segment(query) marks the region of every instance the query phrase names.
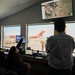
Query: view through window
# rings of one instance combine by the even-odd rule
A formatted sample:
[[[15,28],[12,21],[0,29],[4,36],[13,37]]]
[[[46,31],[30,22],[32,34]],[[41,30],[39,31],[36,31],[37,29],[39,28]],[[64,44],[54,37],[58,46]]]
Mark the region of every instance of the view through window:
[[[38,24],[31,24],[27,25],[27,39],[26,37],[27,41],[26,39],[27,43],[27,47],[30,47],[32,49],[37,51],[37,50],[41,51],[45,51],[45,47],[46,41],[48,37],[53,35],[54,33],[54,27],[53,23],[47,23],[41,24],[42,23]]]
[[[10,48],[12,46],[16,46],[17,42],[16,44],[16,35],[20,35],[20,27],[21,29],[20,25],[15,25],[17,26],[2,26],[1,29],[1,37],[2,35],[1,43],[2,41],[1,46],[3,48]]]

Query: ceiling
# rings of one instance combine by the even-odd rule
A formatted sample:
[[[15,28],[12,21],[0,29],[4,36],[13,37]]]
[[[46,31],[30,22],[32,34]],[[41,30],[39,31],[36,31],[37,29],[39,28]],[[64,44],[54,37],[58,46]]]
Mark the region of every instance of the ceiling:
[[[0,0],[0,19],[4,18],[11,15],[20,11],[33,5],[42,1],[44,0]]]

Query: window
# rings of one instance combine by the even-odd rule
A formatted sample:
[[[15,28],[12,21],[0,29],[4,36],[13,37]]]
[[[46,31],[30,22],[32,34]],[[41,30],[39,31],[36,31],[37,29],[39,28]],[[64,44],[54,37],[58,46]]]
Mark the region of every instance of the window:
[[[27,35],[26,40],[27,38],[26,42],[27,40],[26,47],[30,47],[32,49],[37,51],[37,50],[45,52],[45,44],[48,37],[54,35],[54,27],[53,23],[43,23],[45,24],[41,23],[39,24],[28,24],[26,30],[27,28],[26,33],[27,31],[26,35],[27,33],[26,37]]]
[[[21,29],[20,25],[16,25],[14,26],[2,26],[1,29],[1,47],[4,48],[10,48],[12,46],[16,46],[17,42],[16,44],[16,35],[20,35],[20,27]]]

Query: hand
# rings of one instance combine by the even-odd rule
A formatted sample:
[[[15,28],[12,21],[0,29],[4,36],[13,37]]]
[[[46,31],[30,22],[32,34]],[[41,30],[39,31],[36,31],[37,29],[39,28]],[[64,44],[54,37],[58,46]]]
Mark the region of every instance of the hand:
[[[23,40],[23,37],[20,38]]]

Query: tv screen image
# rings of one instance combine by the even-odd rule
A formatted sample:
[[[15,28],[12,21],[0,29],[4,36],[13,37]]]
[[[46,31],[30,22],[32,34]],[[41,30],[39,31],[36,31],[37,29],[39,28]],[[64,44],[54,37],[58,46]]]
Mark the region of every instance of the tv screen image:
[[[73,9],[72,5],[73,7],[72,2],[73,4],[72,0],[50,0],[52,1],[48,1],[41,3],[42,17],[42,19],[53,19],[57,18],[68,17],[73,16]]]
[[[30,48],[34,50],[45,51],[45,44],[48,37],[53,35],[54,33],[54,27],[53,23],[49,24],[51,23],[47,24],[39,24],[27,25],[27,39],[26,37],[27,41],[27,47],[32,47]]]
[[[23,39],[22,43],[26,43],[26,36],[16,35],[16,43],[18,43],[19,42],[22,37]]]

